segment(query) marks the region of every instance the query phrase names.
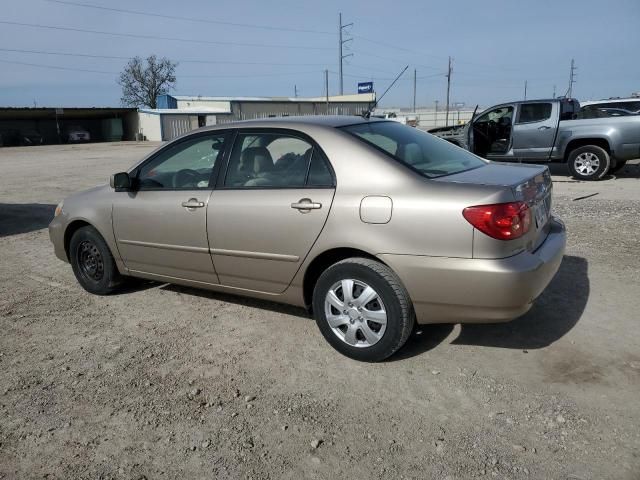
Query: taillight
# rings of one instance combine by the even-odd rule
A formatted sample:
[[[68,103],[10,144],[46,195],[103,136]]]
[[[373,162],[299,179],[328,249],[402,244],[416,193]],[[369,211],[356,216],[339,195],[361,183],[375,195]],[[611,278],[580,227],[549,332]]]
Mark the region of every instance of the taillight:
[[[501,240],[509,240],[519,238],[528,232],[531,224],[531,211],[526,203],[521,202],[506,203],[474,206],[468,207],[463,210],[463,215],[474,227],[493,238]]]

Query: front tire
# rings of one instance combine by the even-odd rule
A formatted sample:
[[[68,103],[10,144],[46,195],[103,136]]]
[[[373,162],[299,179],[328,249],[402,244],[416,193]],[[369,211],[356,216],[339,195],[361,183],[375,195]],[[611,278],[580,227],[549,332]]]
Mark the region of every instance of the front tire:
[[[77,281],[88,292],[98,295],[107,295],[115,292],[122,283],[122,279],[109,248],[104,239],[96,229],[90,226],[79,228],[70,239],[69,252],[70,262]]]
[[[606,150],[596,145],[587,145],[576,149],[570,152],[568,159],[568,168],[572,176],[577,179],[590,181],[602,179],[609,171],[611,162],[610,157]]]
[[[349,258],[333,265],[323,272],[315,286],[313,296],[313,309],[317,324],[322,334],[332,347],[344,355],[357,360],[369,362],[381,361],[392,355],[406,343],[415,325],[415,316],[412,304],[408,293],[397,276],[389,267],[374,260],[363,258]]]

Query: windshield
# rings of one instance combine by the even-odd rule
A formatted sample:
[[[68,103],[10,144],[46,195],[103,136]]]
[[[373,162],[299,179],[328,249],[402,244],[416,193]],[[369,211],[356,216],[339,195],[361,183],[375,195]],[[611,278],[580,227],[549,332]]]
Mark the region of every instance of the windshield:
[[[396,122],[366,122],[341,128],[380,150],[429,178],[458,173],[485,165],[485,161],[465,150],[425,132]]]

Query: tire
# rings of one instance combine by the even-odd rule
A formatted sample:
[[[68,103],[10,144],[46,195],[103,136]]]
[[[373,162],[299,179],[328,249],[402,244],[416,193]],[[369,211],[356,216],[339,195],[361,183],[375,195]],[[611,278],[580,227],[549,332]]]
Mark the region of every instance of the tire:
[[[611,174],[612,173],[615,173],[623,169],[627,163],[627,160],[617,160],[616,165],[610,169]]]
[[[349,258],[332,265],[320,275],[313,292],[313,311],[318,326],[322,334],[331,346],[344,355],[359,361],[372,362],[382,361],[392,355],[406,343],[415,325],[415,313],[408,293],[398,277],[389,267],[374,260],[363,258]],[[351,296],[345,297],[345,287],[351,289]],[[361,299],[365,292],[368,300]],[[353,306],[348,306],[351,299]],[[339,309],[341,304],[345,309]]]
[[[568,168],[572,176],[577,179],[590,181],[602,179],[609,171],[611,163],[610,157],[606,150],[596,145],[587,145],[571,151],[568,157]]]
[[[70,262],[77,281],[88,292],[98,295],[107,295],[115,292],[122,283],[123,279],[118,270],[109,248],[105,241],[96,229],[90,226],[86,226],[79,229],[74,233],[70,241],[69,252]]]

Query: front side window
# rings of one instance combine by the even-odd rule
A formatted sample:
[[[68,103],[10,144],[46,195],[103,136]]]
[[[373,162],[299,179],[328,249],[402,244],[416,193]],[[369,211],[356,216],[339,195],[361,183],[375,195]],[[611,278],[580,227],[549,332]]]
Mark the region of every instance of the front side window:
[[[322,178],[322,172],[312,159],[318,155],[311,144],[305,140],[291,135],[276,133],[239,133],[236,139],[229,163],[225,180],[224,187],[257,188],[270,187],[293,188],[300,188],[305,186],[310,172],[310,163],[314,168],[314,181],[320,182],[323,187],[322,182],[326,182],[326,178]]]
[[[551,103],[529,103],[520,105],[520,111],[518,117],[518,123],[526,123],[543,121],[549,119],[551,115],[552,105]]]
[[[341,128],[363,141],[377,148],[395,159],[416,170],[428,178],[432,178],[461,172],[485,165],[485,161],[470,153],[446,141],[420,130],[395,122],[365,122]]]
[[[139,169],[137,176],[138,187],[143,190],[148,189],[209,189],[211,176],[216,163],[221,161],[226,137],[226,133],[220,133],[196,137],[183,141],[169,147]]]

